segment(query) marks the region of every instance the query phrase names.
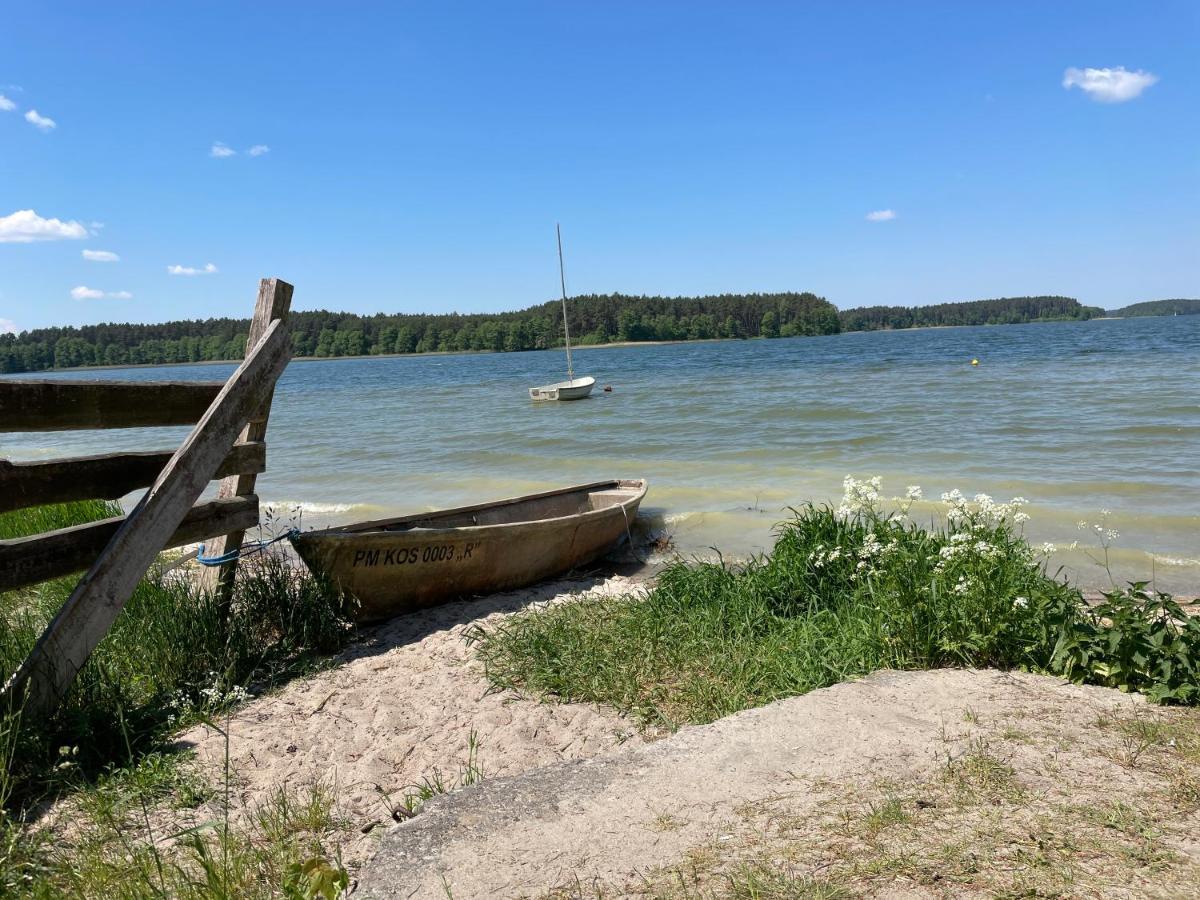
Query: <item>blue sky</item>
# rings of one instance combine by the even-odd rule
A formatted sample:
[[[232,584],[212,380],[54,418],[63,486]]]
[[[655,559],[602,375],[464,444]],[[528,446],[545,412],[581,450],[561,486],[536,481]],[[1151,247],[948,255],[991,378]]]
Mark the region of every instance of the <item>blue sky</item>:
[[[669,294],[812,289],[839,305],[914,304],[1030,293],[1062,293],[1108,308],[1143,299],[1200,295],[1200,5],[1194,2],[916,3],[292,3],[9,3],[0,35],[0,256],[0,328],[249,314],[259,276],[276,275],[296,283],[295,306],[361,311],[495,311],[541,302],[557,294],[554,222],[563,222],[569,291]],[[85,260],[84,251],[115,253],[119,261]]]

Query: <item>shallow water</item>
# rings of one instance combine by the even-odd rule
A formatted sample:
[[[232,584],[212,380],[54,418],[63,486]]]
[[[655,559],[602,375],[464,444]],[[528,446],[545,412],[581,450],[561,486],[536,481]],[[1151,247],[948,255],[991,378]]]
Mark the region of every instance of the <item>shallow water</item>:
[[[838,500],[844,475],[882,475],[889,496],[918,483],[930,499],[951,488],[1030,500],[1030,539],[1058,544],[1054,562],[1085,586],[1106,586],[1109,577],[1084,553],[1099,554],[1093,537],[1075,527],[1111,509],[1109,524],[1121,532],[1109,556],[1117,579],[1154,579],[1162,590],[1200,593],[1200,316],[867,333],[824,337],[585,349],[576,354],[577,370],[615,388],[576,403],[533,404],[526,388],[565,377],[562,352],[295,361],[279,382],[269,428],[269,471],[258,481],[263,500],[302,511],[304,526],[481,501],[560,485],[616,477],[648,477],[652,486],[644,512],[663,520],[684,555],[718,548],[728,557],[768,549],[771,529],[789,505]],[[167,447],[185,433],[181,428],[0,436],[0,455],[20,459],[109,449]],[[216,380],[228,375],[230,365],[61,372],[49,377]],[[934,501],[913,508],[918,517],[935,515],[941,506]]]

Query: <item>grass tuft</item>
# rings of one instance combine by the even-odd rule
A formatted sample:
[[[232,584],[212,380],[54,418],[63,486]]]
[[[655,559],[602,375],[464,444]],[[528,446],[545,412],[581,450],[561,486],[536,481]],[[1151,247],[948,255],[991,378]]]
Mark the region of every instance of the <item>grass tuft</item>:
[[[490,679],[499,686],[529,690],[566,699],[607,703],[636,714],[645,722],[670,726],[711,721],[733,712],[824,687],[883,668],[919,669],[955,666],[1039,667],[1047,662],[1056,636],[1042,610],[1066,619],[1078,594],[1046,575],[1030,547],[1007,523],[976,520],[935,531],[869,511],[848,517],[828,507],[806,506],[779,529],[773,553],[737,567],[723,562],[676,562],[666,567],[647,596],[565,604],[524,613],[475,636]]]
[[[1190,620],[1168,596],[1150,594],[1139,584],[1112,593],[1093,611],[1075,588],[1047,574],[1044,553],[1031,547],[1022,534],[1021,500],[1001,505],[980,494],[973,504],[951,491],[945,524],[925,527],[907,517],[911,496],[893,513],[878,508],[878,479],[863,483],[847,478],[847,496],[839,509],[807,505],[779,528],[773,551],[744,565],[681,560],[667,566],[648,595],[575,602],[531,610],[471,635],[494,685],[575,701],[600,702],[634,714],[645,724],[671,727],[711,721],[731,713],[885,669],[980,667],[1050,671],[1077,680],[1142,691],[1161,702],[1190,703],[1200,699],[1200,625]],[[965,710],[964,719],[978,726],[975,711]]]

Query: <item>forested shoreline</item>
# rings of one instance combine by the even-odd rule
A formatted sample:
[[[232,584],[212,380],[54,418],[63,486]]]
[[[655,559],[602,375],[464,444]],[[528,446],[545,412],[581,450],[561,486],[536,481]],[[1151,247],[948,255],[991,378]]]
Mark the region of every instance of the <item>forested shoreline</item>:
[[[1190,315],[1200,314],[1200,299],[1165,299],[1135,303],[1113,312],[1113,316],[1128,317],[1159,316]]]
[[[870,307],[840,311],[823,297],[807,293],[731,294],[689,298],[648,297],[614,294],[571,297],[568,306],[573,343],[592,345],[605,343],[826,335],[852,331],[959,325],[1009,324],[1070,319],[1082,320],[1105,314],[1071,298],[1054,296],[1005,298],[919,307]],[[290,319],[294,355],[322,357],[473,351],[512,352],[562,346],[561,306],[555,300],[518,311],[493,314],[377,314],[369,316],[320,310],[294,312]],[[0,336],[0,372],[15,373],[87,366],[185,363],[241,359],[244,353],[249,319],[221,318],[149,324],[109,324],[43,329]]]

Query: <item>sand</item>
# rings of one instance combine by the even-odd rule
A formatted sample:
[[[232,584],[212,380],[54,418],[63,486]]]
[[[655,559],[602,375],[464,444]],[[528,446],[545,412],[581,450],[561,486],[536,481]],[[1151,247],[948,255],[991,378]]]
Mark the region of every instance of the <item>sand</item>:
[[[1200,873],[1196,807],[1170,785],[1172,741],[1133,754],[1120,723],[1165,721],[1171,712],[1147,707],[1140,697],[1026,673],[940,669],[926,672],[884,672],[689,728],[647,746],[629,747],[589,760],[567,761],[515,777],[494,779],[430,801],[421,814],[389,831],[376,857],[363,869],[356,896],[375,898],[599,897],[1036,896],[1197,896]],[[734,892],[728,879],[749,863],[792,876],[790,891]],[[1187,777],[1192,764],[1179,759],[1172,774]]]
[[[282,787],[302,791],[320,783],[334,792],[336,815],[345,823],[341,853],[352,868],[373,852],[381,824],[394,825],[392,811],[422,780],[438,776],[453,784],[467,765],[472,738],[477,744],[475,762],[485,778],[517,774],[558,761],[590,757],[621,746],[639,746],[644,740],[631,721],[592,705],[546,703],[492,690],[466,639],[470,627],[492,625],[530,604],[561,602],[582,593],[613,595],[640,590],[643,582],[635,576],[613,575],[576,581],[559,581],[470,601],[452,603],[398,619],[368,631],[336,659],[332,668],[246,703],[221,724],[228,732],[234,811],[254,809]],[[181,734],[180,745],[195,749],[206,776],[217,785],[224,782],[225,739],[203,725]]]

